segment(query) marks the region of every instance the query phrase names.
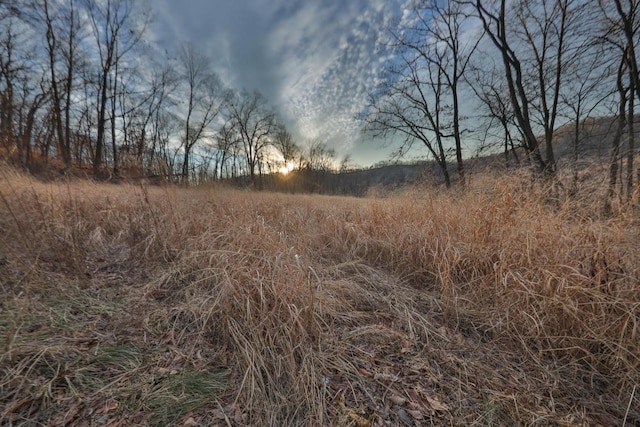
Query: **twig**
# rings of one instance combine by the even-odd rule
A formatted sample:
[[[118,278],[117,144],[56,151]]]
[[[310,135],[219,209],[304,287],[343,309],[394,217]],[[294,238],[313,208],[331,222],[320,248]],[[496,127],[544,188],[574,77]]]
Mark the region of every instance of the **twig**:
[[[633,402],[636,389],[637,385],[634,385],[630,399],[627,407],[623,421],[622,427],[625,427],[627,418],[629,413],[632,402]]]

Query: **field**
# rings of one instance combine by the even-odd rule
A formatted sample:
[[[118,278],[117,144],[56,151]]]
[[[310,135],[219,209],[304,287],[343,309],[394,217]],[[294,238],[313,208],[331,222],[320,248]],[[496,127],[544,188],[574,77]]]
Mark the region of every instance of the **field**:
[[[3,167],[0,178],[0,425],[104,425],[322,426],[475,425],[640,425],[640,226],[637,213],[615,206],[612,216],[601,217],[598,192],[586,190],[570,199],[531,183],[526,175],[476,178],[469,190],[448,192],[416,187],[385,198],[352,198],[261,193],[215,187],[187,188],[81,182],[43,183]]]

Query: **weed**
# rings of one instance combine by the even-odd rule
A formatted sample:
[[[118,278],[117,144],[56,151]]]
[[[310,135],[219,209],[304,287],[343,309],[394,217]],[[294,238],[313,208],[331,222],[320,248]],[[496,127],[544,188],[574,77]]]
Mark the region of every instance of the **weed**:
[[[637,386],[640,381],[640,260],[638,220],[633,210],[614,203],[608,217],[601,216],[599,186],[568,195],[533,184],[528,176],[478,177],[466,191],[453,194],[427,189],[404,190],[381,199],[278,195],[224,189],[117,186],[80,181],[52,184],[36,182],[5,167],[0,173],[0,291],[0,334],[4,351],[0,359],[0,424],[80,424],[89,420],[124,425],[202,424],[207,425],[397,425],[401,423],[462,425],[637,424],[640,420]]]

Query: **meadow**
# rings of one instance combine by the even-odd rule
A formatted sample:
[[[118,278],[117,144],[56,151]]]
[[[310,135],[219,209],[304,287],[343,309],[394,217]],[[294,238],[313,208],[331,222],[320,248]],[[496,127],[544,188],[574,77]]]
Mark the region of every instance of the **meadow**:
[[[0,167],[0,425],[82,425],[345,426],[640,425],[640,225],[637,212],[615,203],[612,215],[602,216],[599,192],[588,188],[570,197],[560,190],[550,191],[523,173],[476,176],[468,189],[447,191],[418,186],[381,197],[358,198],[278,194],[211,186],[189,187],[104,184],[80,180],[44,183],[5,167]]]

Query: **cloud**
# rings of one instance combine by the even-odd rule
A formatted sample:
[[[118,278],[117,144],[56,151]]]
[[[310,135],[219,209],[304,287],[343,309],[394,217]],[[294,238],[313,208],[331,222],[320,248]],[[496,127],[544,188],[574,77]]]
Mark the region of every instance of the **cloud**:
[[[225,1],[190,0],[186,2],[174,0],[157,0],[159,36],[170,49],[189,39],[211,56],[222,79],[236,88],[261,91],[280,111],[284,121],[301,143],[312,138],[320,138],[328,142],[341,154],[347,153],[358,137],[358,124],[353,119],[365,103],[369,92],[376,84],[381,65],[379,47],[385,43],[388,27],[402,16],[404,0],[267,0]]]
[[[300,9],[274,36],[272,45],[286,50],[281,67],[282,83],[279,100],[285,109],[285,115],[296,119],[295,129],[302,138],[320,138],[339,144],[351,144],[357,136],[358,124],[352,119],[361,109],[367,95],[375,84],[380,68],[379,46],[383,41],[386,27],[397,12],[398,8],[389,8],[390,2],[355,1],[335,8],[315,5]],[[283,40],[293,34],[297,34],[298,38]]]

